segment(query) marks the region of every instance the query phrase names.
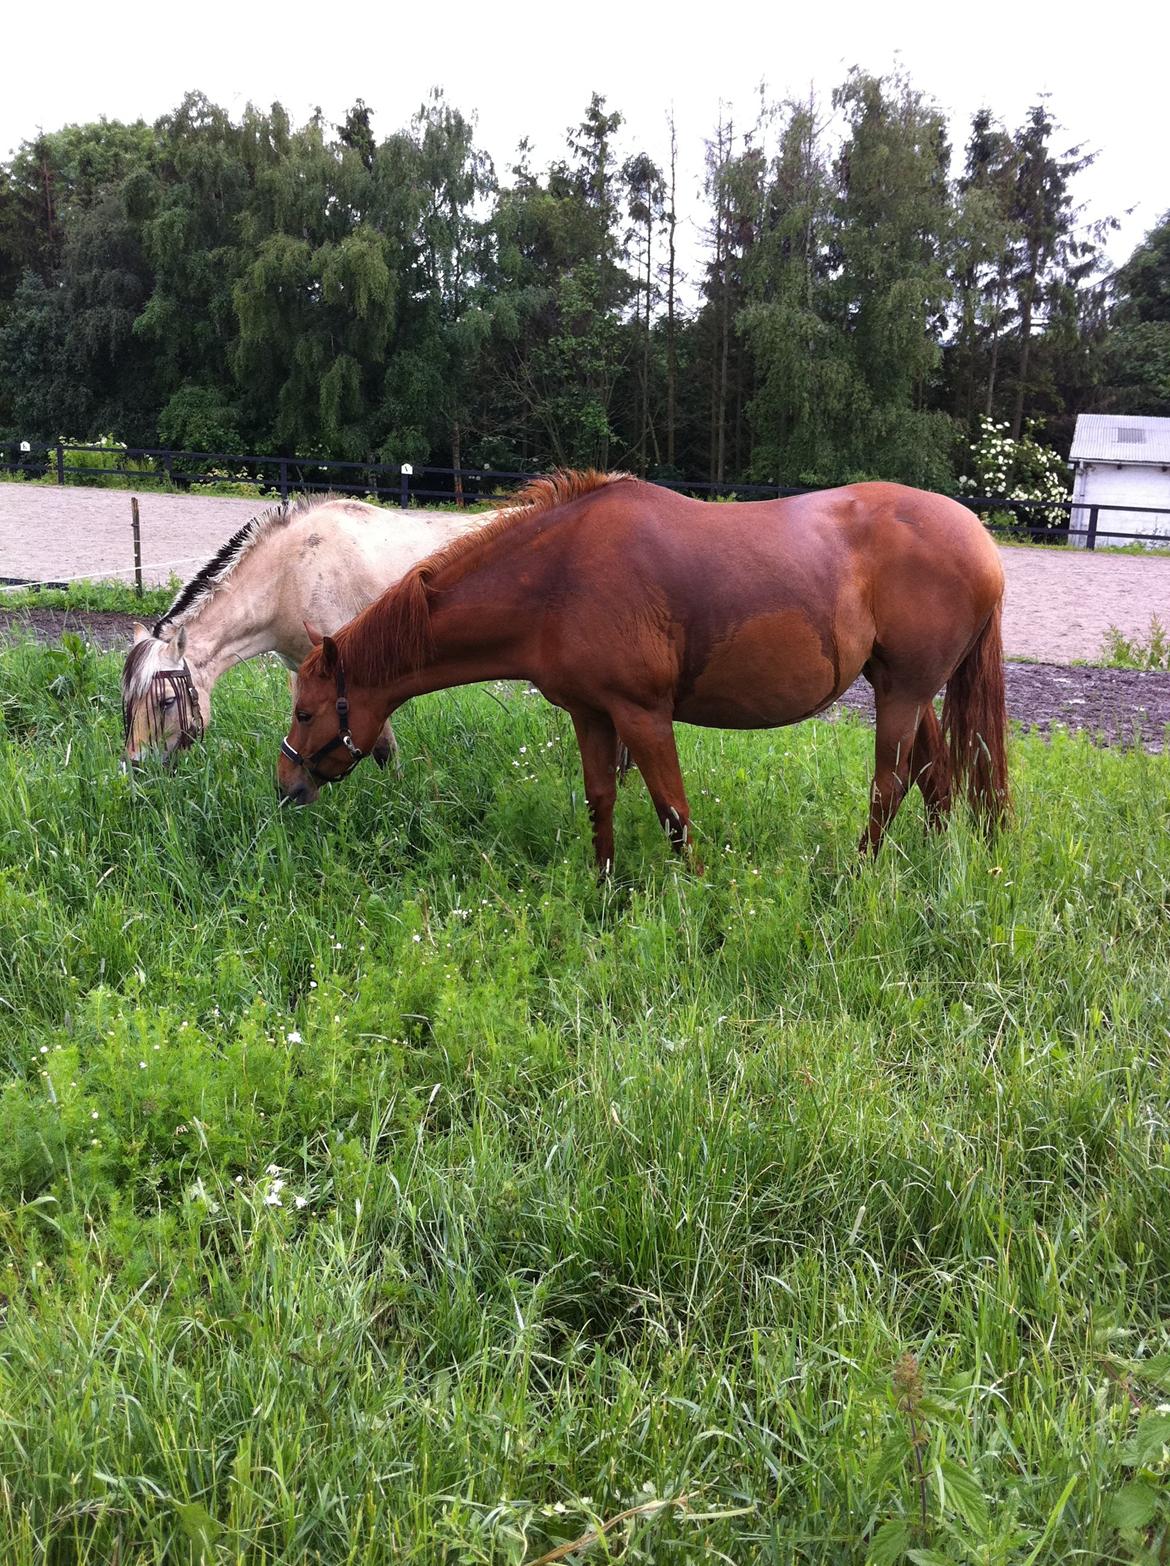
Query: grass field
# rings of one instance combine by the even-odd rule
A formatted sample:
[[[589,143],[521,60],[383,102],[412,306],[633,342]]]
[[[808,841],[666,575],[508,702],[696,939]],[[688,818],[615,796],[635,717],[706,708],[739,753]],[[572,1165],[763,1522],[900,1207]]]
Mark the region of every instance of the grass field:
[[[915,797],[875,865],[855,869],[872,738],[849,723],[742,736],[680,729],[683,762],[708,869],[701,879],[670,859],[636,777],[618,802],[619,881],[596,886],[571,731],[563,715],[516,689],[426,699],[400,714],[401,780],[365,767],[308,813],[277,812],[272,771],[288,703],[284,674],[252,664],[225,681],[209,740],[169,774],[118,772],[117,662],[77,645],[0,650],[0,1559],[6,1564],[532,1562],[581,1537],[587,1561],[1037,1563],[1165,1560],[1170,1438],[1170,758],[1019,737],[1012,746],[1017,822],[990,845],[963,820],[929,839]]]

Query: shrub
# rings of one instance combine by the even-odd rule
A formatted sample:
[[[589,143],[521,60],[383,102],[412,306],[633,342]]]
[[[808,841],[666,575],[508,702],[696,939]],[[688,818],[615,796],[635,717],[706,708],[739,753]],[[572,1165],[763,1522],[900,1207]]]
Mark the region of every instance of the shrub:
[[[1040,444],[1030,431],[1018,439],[1011,439],[1009,425],[984,417],[980,422],[980,435],[969,447],[968,471],[957,480],[960,494],[1024,500],[1065,501],[1069,493],[1068,473],[1063,460],[1051,449]],[[1022,526],[1067,527],[1068,515],[1062,504],[1049,507],[1028,507],[1023,517]]]

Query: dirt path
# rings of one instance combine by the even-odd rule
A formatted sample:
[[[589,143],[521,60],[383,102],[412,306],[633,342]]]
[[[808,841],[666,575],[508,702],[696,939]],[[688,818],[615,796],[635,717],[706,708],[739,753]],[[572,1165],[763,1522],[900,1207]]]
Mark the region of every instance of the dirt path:
[[[1008,656],[1061,662],[1098,657],[1112,625],[1130,639],[1147,640],[1152,616],[1170,629],[1170,558],[1004,547],[1000,551],[1007,576],[1004,635]],[[132,578],[129,492],[47,487],[0,483],[0,577],[61,580],[78,576]],[[186,580],[260,507],[256,501],[142,493],[140,499],[145,581],[165,583],[173,573]]]
[[[1153,617],[1170,631],[1170,557],[1121,555],[1114,552],[1034,548],[1001,547],[1000,554],[1006,573],[1004,628],[1005,651],[1011,657],[1061,662],[1098,657],[1113,626],[1129,639],[1147,642]]]
[[[0,483],[0,577],[61,581],[79,577],[133,581],[131,494],[126,491],[48,487]],[[139,495],[144,579],[147,584],[167,583],[173,573],[185,581],[218,550],[219,546],[264,506],[254,500],[143,493]]]

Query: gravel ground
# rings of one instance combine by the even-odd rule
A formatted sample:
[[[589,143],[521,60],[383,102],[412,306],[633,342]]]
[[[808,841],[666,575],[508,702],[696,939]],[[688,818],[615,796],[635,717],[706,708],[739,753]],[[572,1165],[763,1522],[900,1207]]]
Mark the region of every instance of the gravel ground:
[[[1007,701],[1010,716],[1023,725],[1046,733],[1056,724],[1072,730],[1087,730],[1102,743],[1123,745],[1139,743],[1149,750],[1162,750],[1170,720],[1170,673],[1039,663],[1012,662],[1006,666]],[[64,630],[75,630],[102,648],[117,649],[129,646],[134,618],[123,614],[44,610],[0,610],[0,634],[32,635],[41,640],[56,640]],[[872,694],[866,681],[859,679],[827,716],[832,719],[847,709],[872,718]]]

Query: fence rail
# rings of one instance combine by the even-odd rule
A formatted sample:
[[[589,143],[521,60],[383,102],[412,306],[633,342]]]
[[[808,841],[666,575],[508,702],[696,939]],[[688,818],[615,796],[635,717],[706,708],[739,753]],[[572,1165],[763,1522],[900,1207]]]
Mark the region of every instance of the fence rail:
[[[489,500],[533,478],[532,472],[486,468],[456,468],[275,455],[181,451],[168,448],[129,447],[122,449],[57,441],[33,453],[0,447],[0,470],[43,478],[53,475],[59,486],[116,477],[143,489],[156,482],[178,489],[226,480],[221,464],[234,469],[226,481],[243,480],[284,501],[293,493],[325,491],[394,500],[404,509],[413,504],[464,504]],[[1170,546],[1170,508],[1002,496],[954,496],[981,516],[991,532],[1015,538],[1027,537],[1092,550],[1099,541],[1112,540]],[[775,498],[813,492],[809,487],[655,478],[656,483],[681,493],[720,497]],[[1101,526],[1102,513],[1165,517],[1165,528],[1138,532],[1116,530]],[[72,465],[65,460],[73,454],[114,458],[113,466]],[[993,520],[1007,513],[1011,521]]]

